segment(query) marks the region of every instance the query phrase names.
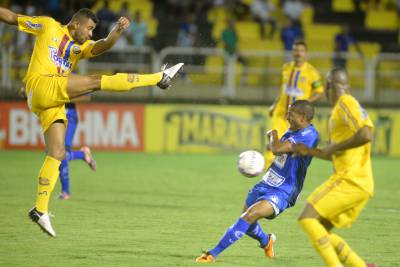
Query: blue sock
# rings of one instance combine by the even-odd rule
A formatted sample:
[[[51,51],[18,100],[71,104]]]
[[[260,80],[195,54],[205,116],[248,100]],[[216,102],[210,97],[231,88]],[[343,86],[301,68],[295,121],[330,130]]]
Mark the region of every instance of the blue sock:
[[[214,257],[216,257],[224,250],[238,240],[247,232],[250,225],[250,224],[245,221],[241,218],[239,218],[236,223],[227,229],[227,230],[217,245],[211,250],[208,252]]]
[[[254,239],[258,240],[260,243],[260,247],[263,248],[268,244],[269,240],[269,235],[265,234],[262,229],[260,225],[256,222],[251,225],[250,226],[246,233],[246,234]]]
[[[66,158],[68,161],[80,159],[84,160],[85,158],[85,153],[83,151],[75,150],[73,151],[67,151],[66,154]]]
[[[62,160],[59,170],[60,171],[60,175],[61,189],[62,192],[70,193],[69,182],[69,170],[68,161],[69,160],[66,159]]]

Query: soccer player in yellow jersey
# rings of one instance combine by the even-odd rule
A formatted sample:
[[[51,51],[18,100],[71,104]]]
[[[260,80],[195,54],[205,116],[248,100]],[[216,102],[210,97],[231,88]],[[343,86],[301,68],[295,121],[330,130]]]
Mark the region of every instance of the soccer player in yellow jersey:
[[[296,41],[293,45],[292,53],[293,61],[284,64],[282,68],[281,81],[281,90],[280,94],[270,108],[269,113],[271,120],[271,129],[277,130],[280,139],[289,127],[286,115],[289,105],[296,100],[307,100],[311,102],[317,101],[319,99],[323,96],[323,88],[321,78],[317,70],[309,63],[306,60],[307,44],[303,41]],[[267,169],[274,159],[273,153],[269,150],[265,152],[266,167]]]
[[[308,197],[306,205],[299,218],[299,224],[308,236],[313,246],[329,267],[350,266],[356,267],[377,266],[373,264],[366,264],[339,235],[331,233],[332,228],[348,227],[355,221],[359,214],[373,194],[374,186],[370,156],[372,135],[374,127],[366,112],[349,92],[350,88],[347,71],[342,68],[335,68],[328,73],[326,83],[326,95],[333,108],[329,121],[329,135],[330,143],[327,147],[320,149],[309,148],[298,144],[296,148],[298,154],[315,156],[319,158],[332,161],[334,166],[334,174]]]
[[[68,25],[62,25],[50,17],[33,17],[17,14],[5,8],[0,8],[0,21],[17,26],[19,30],[32,34],[36,37],[35,43],[29,66],[24,80],[28,105],[31,111],[39,117],[43,132],[47,154],[38,176],[38,187],[35,207],[29,211],[29,217],[42,228],[44,232],[52,236],[56,235],[49,218],[48,211],[48,202],[59,175],[59,166],[65,155],[65,148],[64,144],[67,122],[64,104],[73,101],[81,96],[98,90],[119,91],[127,91],[137,87],[156,85],[162,89],[167,89],[170,85],[171,79],[174,78],[183,65],[183,62],[157,73],[142,75],[138,74],[118,73],[114,75],[84,75],[70,74],[79,60],[99,55],[112,47],[129,25],[129,19],[121,17],[106,38],[95,42],[90,40],[93,31],[98,21],[97,17],[91,10],[84,8],[75,13]]]

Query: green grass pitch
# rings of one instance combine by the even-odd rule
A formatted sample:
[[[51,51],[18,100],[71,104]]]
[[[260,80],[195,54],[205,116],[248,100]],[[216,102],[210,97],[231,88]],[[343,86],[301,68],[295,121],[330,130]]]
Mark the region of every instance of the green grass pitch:
[[[99,171],[93,172],[82,162],[71,162],[71,181],[72,199],[67,201],[56,200],[60,186],[58,182],[49,209],[57,216],[51,220],[58,236],[52,239],[43,233],[27,219],[27,210],[33,206],[36,187],[36,175],[44,157],[43,151],[0,151],[0,266],[196,266],[200,266],[193,261],[201,252],[214,246],[224,232],[240,215],[248,189],[259,180],[242,177],[236,169],[237,153],[209,155],[181,154],[158,155],[144,154],[99,152],[95,154]],[[400,186],[398,168],[399,158],[374,157],[373,161],[376,193],[352,228],[337,231],[365,260],[387,267],[400,266]],[[266,259],[255,241],[245,237],[220,255],[216,266],[289,266],[303,267],[323,266],[322,262],[297,224],[296,218],[304,204],[305,197],[331,174],[332,167],[329,162],[314,160],[308,173],[303,192],[296,206],[286,211],[273,221],[261,220],[264,230],[275,232],[278,238],[275,249],[278,257],[272,261]]]

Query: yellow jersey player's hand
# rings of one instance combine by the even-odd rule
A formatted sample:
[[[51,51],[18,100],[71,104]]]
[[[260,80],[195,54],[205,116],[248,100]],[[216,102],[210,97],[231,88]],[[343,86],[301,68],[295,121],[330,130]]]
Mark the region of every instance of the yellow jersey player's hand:
[[[105,39],[101,39],[95,42],[91,51],[92,55],[98,55],[103,53],[112,47],[117,41],[121,36],[124,30],[125,30],[129,27],[130,23],[128,19],[124,17],[120,17],[115,25],[108,35]]]
[[[113,30],[115,29],[116,32],[121,33],[127,29],[129,27],[130,23],[129,19],[128,19],[125,17],[120,17],[117,22]]]

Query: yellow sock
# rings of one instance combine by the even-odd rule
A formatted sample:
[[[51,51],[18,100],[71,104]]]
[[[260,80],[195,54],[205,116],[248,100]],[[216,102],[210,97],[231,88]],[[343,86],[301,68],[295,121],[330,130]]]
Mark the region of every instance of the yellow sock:
[[[334,247],[341,262],[345,264],[346,266],[355,267],[365,267],[366,263],[361,259],[341,237],[335,234],[330,234],[329,237],[331,241],[331,243]]]
[[[38,184],[37,196],[36,200],[36,204],[35,206],[37,210],[44,213],[48,213],[48,205],[51,193],[52,192],[57,181],[59,176],[59,167],[62,162],[58,160],[49,156],[46,156],[45,160],[39,173]]]
[[[343,266],[341,263],[335,250],[329,239],[329,235],[325,228],[321,225],[317,219],[307,218],[299,221],[299,223],[308,236],[314,247],[323,259],[325,263],[328,267],[336,267]]]
[[[114,75],[102,75],[101,80],[101,90],[114,91],[127,91],[137,87],[150,86],[156,85],[161,79],[163,74],[162,72],[151,74],[146,74],[118,73]]]

